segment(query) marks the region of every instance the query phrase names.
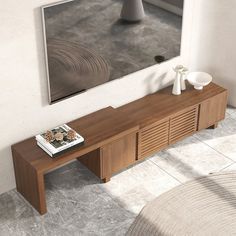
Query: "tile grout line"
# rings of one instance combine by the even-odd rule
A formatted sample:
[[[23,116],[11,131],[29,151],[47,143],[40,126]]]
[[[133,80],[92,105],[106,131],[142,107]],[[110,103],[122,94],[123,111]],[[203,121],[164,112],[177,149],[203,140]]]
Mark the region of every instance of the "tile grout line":
[[[230,118],[236,121],[236,117],[232,117],[230,114]]]
[[[232,159],[221,152],[215,149],[205,142],[203,141],[198,137],[197,138],[197,134],[193,136],[198,139],[198,140],[206,145],[221,155],[228,159],[232,161],[234,163],[232,163],[228,166],[223,168],[222,170],[234,164],[235,162],[236,164],[236,161],[232,160]],[[226,111],[226,113],[230,116],[228,118],[232,119],[236,121],[236,118],[232,117],[230,113]],[[226,117],[225,119],[227,119]]]
[[[194,137],[204,144],[206,145],[213,150],[219,154],[223,156],[234,163],[231,164],[236,163],[236,161],[233,160],[229,157],[219,151],[215,149],[205,142],[200,139],[199,137],[195,136]]]
[[[228,119],[229,118],[234,120],[235,121],[236,121],[236,117],[232,117],[231,114],[228,113],[228,116],[230,116],[224,119]]]
[[[182,184],[182,182],[168,172],[161,167],[156,163],[154,161],[150,160],[151,162],[163,171],[171,177],[181,184]]]
[[[230,107],[227,106],[226,112],[230,117],[233,113],[236,113],[236,110],[235,108],[231,107],[233,109],[235,109],[235,112],[234,110],[231,114],[228,110],[227,112],[227,109],[231,109],[230,108]]]
[[[231,163],[231,164],[221,169],[220,171],[223,171],[227,168],[235,164],[236,163]]]

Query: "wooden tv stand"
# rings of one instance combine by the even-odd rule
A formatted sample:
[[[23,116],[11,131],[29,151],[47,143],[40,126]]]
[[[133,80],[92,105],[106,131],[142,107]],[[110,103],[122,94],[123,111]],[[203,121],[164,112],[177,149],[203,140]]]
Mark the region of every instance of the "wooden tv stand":
[[[213,83],[212,83],[200,91],[194,90],[191,85],[179,96],[175,96],[171,94],[171,87],[169,87],[125,105],[116,109],[109,107],[83,117],[67,124],[81,134],[85,139],[85,145],[69,151],[54,159],[52,159],[37,145],[34,136],[12,146],[12,151],[17,189],[31,204],[41,215],[47,212],[46,208],[44,178],[45,173],[74,159],[78,159],[104,182],[108,182],[113,174],[143,158],[147,157],[156,152],[194,133],[199,130],[211,127],[215,128],[220,120],[224,119],[227,102],[227,90]]]

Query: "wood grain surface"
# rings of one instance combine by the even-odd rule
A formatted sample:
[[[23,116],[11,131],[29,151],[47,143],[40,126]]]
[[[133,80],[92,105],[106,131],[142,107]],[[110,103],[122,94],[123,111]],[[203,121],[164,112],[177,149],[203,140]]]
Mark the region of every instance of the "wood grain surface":
[[[201,91],[195,90],[189,86],[185,92],[180,96],[174,96],[171,92],[172,86],[168,87],[154,94],[149,95],[145,97],[116,109],[108,107],[68,123],[68,125],[79,133],[85,138],[85,142],[83,146],[74,148],[54,159],[50,158],[37,144],[36,139],[32,137],[16,144],[12,145],[12,150],[17,189],[42,215],[47,211],[46,206],[44,184],[44,173],[57,167],[66,164],[73,159],[77,159],[90,169],[96,175],[105,182],[109,181],[113,174],[134,163],[140,158],[144,158],[194,133],[198,130],[209,127],[216,127],[220,120],[224,119],[227,101],[227,90],[213,83],[211,83]]]
[[[30,138],[12,146],[12,149],[17,151],[21,156],[25,160],[38,171],[45,172],[61,165],[99,148],[104,145],[120,138],[130,133],[134,132],[138,132],[139,126],[130,119],[111,107],[108,107],[93,113],[81,118],[68,123],[68,125],[79,133],[85,138],[85,142],[83,146],[70,150],[54,159],[51,158],[38,146],[34,137]]]
[[[195,90],[192,85],[187,84],[187,88],[185,92],[184,90],[181,95],[178,96],[172,95],[172,86],[163,89],[153,94],[151,94],[125,105],[118,108],[118,110],[122,112],[127,116],[133,119],[142,128],[152,124],[159,120],[161,120],[189,107],[200,104],[202,102],[226,91],[225,89],[213,83],[211,83],[202,90]]]

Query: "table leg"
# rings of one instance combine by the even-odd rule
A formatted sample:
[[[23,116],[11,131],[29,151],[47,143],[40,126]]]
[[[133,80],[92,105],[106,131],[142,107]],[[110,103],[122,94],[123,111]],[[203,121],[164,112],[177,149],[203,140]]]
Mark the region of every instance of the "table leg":
[[[45,192],[44,181],[44,177],[43,173],[39,173],[16,152],[12,150],[14,166],[17,190],[41,215],[46,213],[47,211],[46,207]]]
[[[216,129],[218,126],[218,122],[213,125],[208,128],[212,129]]]
[[[102,179],[103,183],[106,183],[110,181],[110,177],[106,177]]]

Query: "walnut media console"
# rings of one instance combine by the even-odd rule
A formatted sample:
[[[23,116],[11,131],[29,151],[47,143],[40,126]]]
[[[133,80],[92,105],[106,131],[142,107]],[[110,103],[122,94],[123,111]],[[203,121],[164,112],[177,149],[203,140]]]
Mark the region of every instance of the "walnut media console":
[[[82,146],[69,151],[54,159],[52,159],[37,145],[34,137],[25,140],[12,146],[12,151],[17,189],[24,197],[41,215],[47,212],[45,196],[44,177],[44,173],[69,162],[74,159],[77,159],[90,169],[92,172],[105,182],[109,181],[113,174],[128,166],[133,164],[139,160],[149,156],[162,149],[200,130],[211,127],[216,128],[219,121],[224,119],[227,102],[227,90],[213,83],[211,83],[201,91],[195,90],[190,86],[179,96],[175,96],[171,94],[171,87],[169,87],[130,103],[116,109],[109,107],[73,121],[67,124],[85,137],[85,144]]]

